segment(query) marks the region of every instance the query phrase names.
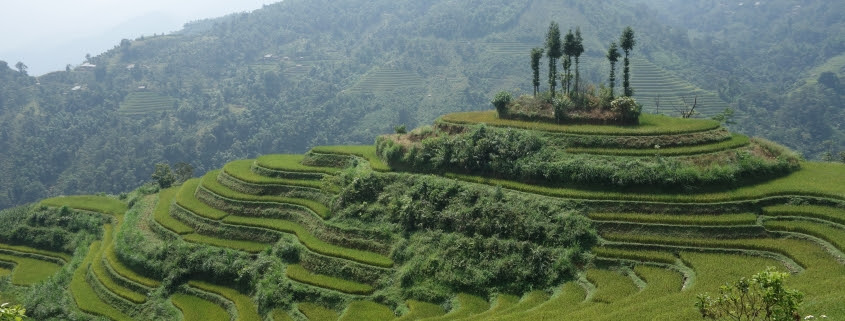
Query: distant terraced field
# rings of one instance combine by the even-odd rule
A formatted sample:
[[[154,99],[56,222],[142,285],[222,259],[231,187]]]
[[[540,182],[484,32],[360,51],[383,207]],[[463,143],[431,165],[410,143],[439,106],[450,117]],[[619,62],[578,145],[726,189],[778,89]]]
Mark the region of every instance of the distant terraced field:
[[[700,117],[708,118],[721,112],[728,107],[727,103],[721,100],[716,93],[699,88],[662,69],[647,60],[638,58],[631,58],[631,85],[634,90],[634,97],[639,103],[643,104],[644,112],[665,114],[675,116],[680,116],[675,108],[686,108],[683,106],[692,106],[693,102],[697,103],[695,110],[700,113]],[[657,103],[659,97],[659,111]]]
[[[121,103],[118,112],[123,115],[131,116],[136,115],[142,115],[166,111],[173,110],[176,102],[176,99],[151,91],[136,91],[128,94]]]
[[[345,91],[352,92],[388,92],[400,88],[415,87],[419,87],[423,85],[423,79],[419,76],[413,73],[407,71],[392,69],[375,69],[362,76],[360,80]]]

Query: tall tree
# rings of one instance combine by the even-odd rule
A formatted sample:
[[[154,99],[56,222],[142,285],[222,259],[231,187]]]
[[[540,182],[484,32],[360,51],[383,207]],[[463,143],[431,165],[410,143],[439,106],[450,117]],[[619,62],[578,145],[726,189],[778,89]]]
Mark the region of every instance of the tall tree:
[[[613,98],[614,94],[614,90],[616,78],[615,73],[615,65],[620,57],[621,55],[618,50],[618,46],[616,42],[612,42],[607,52],[606,56],[610,63],[610,67],[609,84],[611,99]]]
[[[539,69],[540,60],[543,56],[544,52],[543,48],[536,47],[532,49],[530,54],[531,58],[531,67],[533,71],[533,81],[534,95],[536,96],[539,91],[540,79],[540,67]]]
[[[574,38],[573,49],[572,55],[574,56],[575,60],[575,81],[573,85],[574,90],[577,92],[579,88],[580,77],[579,66],[579,60],[580,56],[584,51],[583,43],[583,39],[581,34],[580,27],[576,27]]]
[[[564,47],[563,51],[565,56],[564,64],[563,62],[564,68],[564,92],[568,94],[570,89],[570,81],[572,77],[570,72],[571,68],[571,58],[575,51],[575,37],[570,28],[564,39]]]
[[[546,53],[549,58],[549,82],[551,95],[554,97],[555,93],[557,73],[557,65],[556,67],[557,60],[562,56],[561,47],[561,40],[559,26],[556,22],[552,21],[550,24],[546,37]]]
[[[620,45],[623,50],[625,54],[624,63],[623,88],[624,92],[624,96],[629,97],[633,95],[633,90],[630,86],[630,81],[629,56],[630,52],[636,44],[636,41],[634,37],[634,30],[629,26],[624,29],[624,30],[620,38]]]
[[[19,61],[15,65],[21,75],[27,75],[27,72],[28,66],[24,64],[25,63]]]

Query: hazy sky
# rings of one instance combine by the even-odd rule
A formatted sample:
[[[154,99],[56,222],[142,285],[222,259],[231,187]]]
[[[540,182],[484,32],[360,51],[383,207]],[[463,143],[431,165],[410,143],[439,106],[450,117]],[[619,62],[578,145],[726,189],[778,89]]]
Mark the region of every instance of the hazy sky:
[[[123,38],[133,39],[141,35],[149,35],[179,30],[184,23],[189,21],[221,16],[236,12],[251,11],[280,0],[75,0],[1,0],[0,5],[0,29],[2,33],[0,40],[0,59],[12,63],[23,61],[29,65],[32,72],[63,69],[64,63],[78,64],[80,59],[65,62],[58,65],[44,56],[61,52],[66,54],[70,51],[82,58],[85,53],[98,54],[118,43]]]

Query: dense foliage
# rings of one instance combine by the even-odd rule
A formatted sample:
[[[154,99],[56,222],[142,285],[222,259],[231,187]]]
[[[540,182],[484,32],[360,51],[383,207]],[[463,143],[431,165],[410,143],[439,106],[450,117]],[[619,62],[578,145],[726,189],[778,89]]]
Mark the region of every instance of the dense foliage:
[[[731,162],[715,161],[699,164],[694,161],[656,156],[652,157],[622,157],[567,153],[565,149],[549,144],[546,138],[529,131],[493,128],[481,124],[461,134],[451,135],[441,132],[433,132],[416,144],[406,146],[396,142],[392,136],[383,136],[378,139],[377,146],[381,156],[395,166],[423,172],[464,172],[534,182],[546,185],[557,185],[576,184],[589,187],[607,186],[618,187],[643,186],[682,188],[692,189],[708,185],[728,186],[741,184],[749,179],[772,177],[790,172],[798,168],[798,159],[773,145],[766,144],[774,158],[770,159],[746,150],[728,151],[723,157]]]
[[[585,251],[596,243],[596,235],[588,220],[574,210],[575,205],[549,198],[523,195],[491,187],[474,186],[442,178],[404,174],[379,174],[371,173],[347,178],[350,182],[339,197],[339,217],[363,221],[370,225],[380,225],[408,238],[394,252],[394,258],[401,267],[398,277],[404,296],[430,301],[443,300],[456,291],[484,294],[496,292],[521,293],[534,289],[546,289],[562,281],[573,277],[577,267],[586,263]]]
[[[102,224],[107,220],[103,217],[96,214],[77,213],[65,207],[54,209],[38,206],[24,206],[5,210],[0,213],[0,219],[4,224],[5,228],[0,231],[0,242],[7,244],[20,244],[54,251],[72,253],[79,245],[85,245],[90,236],[100,234]]]
[[[15,297],[26,309],[26,314],[34,320],[80,320],[84,318],[79,312],[72,308],[73,300],[66,290],[74,268],[78,265],[90,242],[100,236],[102,225],[108,220],[100,214],[73,211],[67,208],[48,208],[32,205],[0,210],[0,221],[4,222],[5,227],[0,236],[2,243],[55,251],[61,253],[76,253],[78,257],[67,264],[52,277],[31,287],[11,288],[4,277],[0,282],[4,298]]]

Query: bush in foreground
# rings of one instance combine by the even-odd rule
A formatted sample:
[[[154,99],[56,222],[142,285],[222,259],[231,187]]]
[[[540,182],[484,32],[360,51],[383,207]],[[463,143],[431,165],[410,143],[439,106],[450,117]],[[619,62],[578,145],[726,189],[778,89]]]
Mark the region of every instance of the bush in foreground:
[[[781,321],[800,320],[801,318],[797,311],[803,299],[803,294],[799,291],[786,289],[783,284],[789,274],[785,272],[778,272],[771,268],[756,274],[749,279],[743,278],[736,282],[727,284],[721,287],[718,296],[714,298],[706,294],[698,295],[696,305],[703,318],[715,320],[752,320]]]

